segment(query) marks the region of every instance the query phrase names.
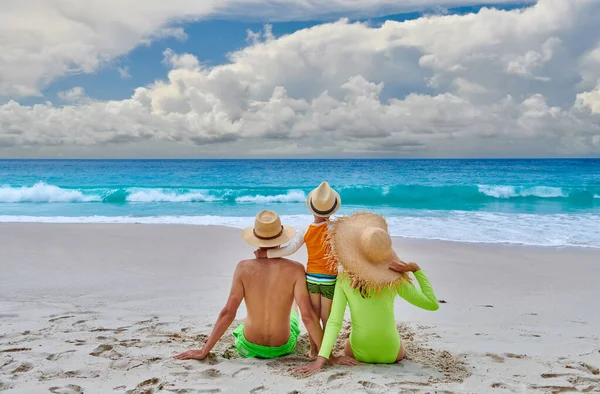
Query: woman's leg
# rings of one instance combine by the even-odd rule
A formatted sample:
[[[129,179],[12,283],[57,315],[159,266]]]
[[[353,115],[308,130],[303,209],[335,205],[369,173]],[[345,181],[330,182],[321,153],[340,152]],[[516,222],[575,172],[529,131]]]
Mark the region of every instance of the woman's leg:
[[[397,358],[396,358],[395,362],[397,362],[401,361],[404,357],[404,347],[401,343]]]
[[[349,338],[346,343],[345,348],[344,355],[348,357],[355,358],[354,354],[351,347],[350,340]]]
[[[321,298],[320,294],[310,293],[309,291],[309,295],[314,312],[319,316],[321,315]],[[310,341],[310,351],[309,355],[312,359],[313,358],[317,357],[318,353],[318,350],[316,345],[310,336],[309,335]]]

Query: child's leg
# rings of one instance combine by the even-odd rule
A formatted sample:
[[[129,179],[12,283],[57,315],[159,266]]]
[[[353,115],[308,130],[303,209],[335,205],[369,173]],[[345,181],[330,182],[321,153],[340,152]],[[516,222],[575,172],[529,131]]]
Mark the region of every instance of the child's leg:
[[[319,316],[321,320],[323,328],[323,330],[325,330],[327,323],[331,310],[332,303],[332,299],[330,299],[321,295],[320,304],[321,302],[320,311],[320,316]]]
[[[321,312],[321,298],[320,294],[310,293],[309,291],[309,295],[313,309],[317,315],[318,316],[320,316]],[[310,341],[310,352],[309,357],[313,358],[317,357],[318,352],[317,347],[312,338],[311,339],[309,335]]]

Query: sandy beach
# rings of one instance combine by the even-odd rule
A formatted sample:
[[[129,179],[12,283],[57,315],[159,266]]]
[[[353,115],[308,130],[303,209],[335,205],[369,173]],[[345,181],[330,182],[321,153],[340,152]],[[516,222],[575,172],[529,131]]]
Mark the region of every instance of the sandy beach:
[[[418,262],[428,275],[442,305],[437,313],[420,310],[399,299],[396,304],[396,316],[408,356],[399,365],[347,367],[333,366],[309,378],[297,378],[290,370],[307,362],[306,330],[295,354],[278,360],[241,359],[232,347],[233,337],[227,333],[206,362],[171,360],[171,355],[202,345],[227,297],[232,273],[237,261],[252,256],[252,248],[240,241],[239,230],[212,226],[57,224],[0,224],[0,390],[9,393],[330,393],[442,392],[473,393],[600,392],[600,314],[597,309],[600,298],[600,249],[535,247],[455,243],[394,238],[395,248],[402,258]],[[236,319],[244,319],[245,311],[242,305]],[[294,256],[303,263],[305,251]]]

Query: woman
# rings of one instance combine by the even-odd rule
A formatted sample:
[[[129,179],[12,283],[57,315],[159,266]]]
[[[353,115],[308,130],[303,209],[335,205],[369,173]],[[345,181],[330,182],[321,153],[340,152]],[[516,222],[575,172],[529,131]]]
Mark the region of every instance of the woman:
[[[402,263],[393,250],[385,218],[371,213],[357,213],[334,222],[330,234],[332,260],[337,262],[344,271],[339,274],[333,300],[332,309],[318,357],[313,364],[297,369],[300,373],[309,374],[323,368],[330,356],[331,352],[342,326],[346,305],[350,306],[352,326],[350,337],[345,348],[345,356],[335,360],[340,364],[357,365],[361,362],[390,364],[402,360],[404,353],[396,326],[394,311],[395,296],[398,295],[410,303],[427,310],[437,310],[439,305],[433,290],[425,274],[416,263]],[[420,288],[415,288],[407,272],[413,272]]]

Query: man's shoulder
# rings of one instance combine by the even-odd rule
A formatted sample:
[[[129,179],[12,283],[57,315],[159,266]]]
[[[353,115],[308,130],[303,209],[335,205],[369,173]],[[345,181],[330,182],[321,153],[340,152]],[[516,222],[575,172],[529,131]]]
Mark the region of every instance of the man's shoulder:
[[[304,272],[304,267],[301,263],[294,260],[289,259],[285,258],[277,258],[275,259],[269,259],[268,258],[269,262],[278,264],[280,266],[284,266],[292,270],[298,270]],[[255,267],[263,264],[266,261],[260,261],[265,259],[247,259],[239,262],[238,264],[238,268],[251,267]],[[276,262],[273,260],[277,260]]]
[[[288,259],[281,259],[284,263],[289,265],[290,267],[291,268],[295,270],[301,270],[303,273],[304,271],[304,266],[299,262],[294,260]]]

